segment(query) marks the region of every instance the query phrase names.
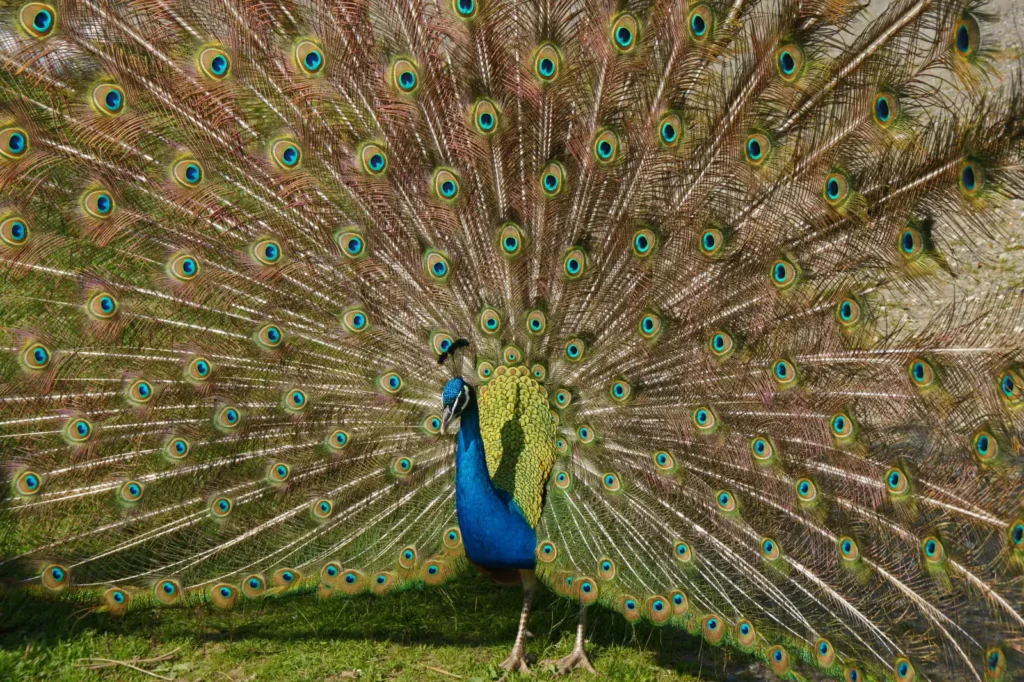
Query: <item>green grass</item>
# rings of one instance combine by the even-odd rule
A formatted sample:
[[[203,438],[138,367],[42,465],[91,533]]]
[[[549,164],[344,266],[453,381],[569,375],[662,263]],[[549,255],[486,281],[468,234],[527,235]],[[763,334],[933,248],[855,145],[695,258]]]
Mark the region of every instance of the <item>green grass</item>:
[[[445,587],[386,596],[323,600],[301,596],[240,603],[229,613],[208,607],[140,609],[118,619],[66,601],[43,602],[24,594],[8,594],[0,600],[0,680],[156,680],[122,666],[96,671],[83,669],[83,658],[96,657],[125,661],[152,658],[174,652],[173,660],[140,666],[165,678],[195,682],[267,680],[328,680],[411,681],[494,680],[515,636],[521,597],[520,590],[500,587],[481,576],[471,575]],[[768,676],[762,666],[728,650],[710,647],[679,629],[628,624],[620,615],[593,607],[588,618],[588,654],[604,680],[651,682],[666,680],[755,680]],[[537,599],[528,625],[536,637],[528,641],[528,651],[540,658],[564,656],[572,649],[577,608],[546,593]],[[533,677],[509,679],[554,680],[553,668],[538,667]],[[578,670],[573,679],[592,679]]]

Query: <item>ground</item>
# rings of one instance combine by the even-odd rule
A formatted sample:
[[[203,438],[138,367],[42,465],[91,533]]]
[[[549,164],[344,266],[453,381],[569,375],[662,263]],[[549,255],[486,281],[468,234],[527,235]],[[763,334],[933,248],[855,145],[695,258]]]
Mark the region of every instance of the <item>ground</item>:
[[[311,595],[239,603],[233,612],[221,612],[209,607],[147,609],[116,618],[73,605],[12,596],[0,597],[0,681],[154,680],[158,678],[192,682],[295,681],[412,681],[493,680],[516,635],[521,594],[518,589],[498,587],[482,576],[470,575],[446,587],[378,597],[368,596],[322,601]],[[594,607],[588,622],[588,652],[603,681],[644,682],[714,680],[746,681],[769,678],[765,667],[727,649],[712,647],[678,629],[629,624],[617,614]],[[572,649],[577,608],[549,594],[537,599],[529,626],[535,637],[527,642],[528,651],[540,659],[562,657]],[[170,656],[169,661],[133,663],[155,675],[147,675],[122,666],[88,670],[89,657],[125,661]],[[539,668],[531,680],[554,680],[553,668]],[[592,679],[587,673],[575,672],[572,679]]]

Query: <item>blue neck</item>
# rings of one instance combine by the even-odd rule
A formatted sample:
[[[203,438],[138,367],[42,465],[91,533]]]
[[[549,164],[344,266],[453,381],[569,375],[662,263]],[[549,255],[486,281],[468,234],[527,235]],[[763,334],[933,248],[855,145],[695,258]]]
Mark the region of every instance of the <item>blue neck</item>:
[[[456,502],[458,519],[467,555],[472,561],[488,568],[533,568],[536,535],[510,496],[493,485],[488,471],[480,428],[477,402],[474,394],[461,414],[456,457]]]

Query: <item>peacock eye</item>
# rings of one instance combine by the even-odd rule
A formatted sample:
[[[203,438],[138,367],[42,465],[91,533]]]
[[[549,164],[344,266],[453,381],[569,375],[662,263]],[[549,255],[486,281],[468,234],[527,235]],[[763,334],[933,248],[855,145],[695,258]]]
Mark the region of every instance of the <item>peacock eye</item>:
[[[91,422],[83,418],[74,418],[68,421],[64,429],[64,436],[70,442],[76,444],[81,444],[90,440],[93,435],[93,428]]]
[[[441,355],[449,350],[454,340],[451,335],[445,332],[432,332],[430,343],[434,355]]]
[[[26,243],[30,235],[30,229],[27,222],[23,219],[19,217],[10,217],[0,221],[0,242],[9,247],[21,247]]]
[[[372,176],[378,176],[382,175],[386,172],[388,164],[387,156],[381,147],[376,144],[369,143],[362,146],[359,153],[359,158],[361,166],[364,172]]]
[[[849,182],[845,175],[841,173],[833,172],[827,176],[824,183],[822,192],[825,199],[828,204],[834,207],[841,207],[848,198],[850,193]]]
[[[702,624],[703,633],[706,638],[713,643],[720,642],[724,634],[724,630],[721,619],[717,616],[712,614],[705,617]]]
[[[608,165],[615,161],[619,155],[619,140],[617,135],[611,130],[604,130],[599,132],[594,141],[593,146],[593,150],[597,163],[601,165]]]
[[[711,33],[713,22],[713,14],[707,5],[701,4],[693,8],[689,14],[688,23],[689,32],[692,39],[698,42],[702,42],[706,40]]]
[[[779,359],[774,364],[772,368],[772,376],[776,383],[781,387],[789,386],[796,382],[797,378],[797,371],[793,364],[784,359]]]
[[[909,481],[906,475],[901,469],[895,467],[889,469],[885,475],[885,479],[888,490],[892,493],[899,495],[907,492],[909,485]]]
[[[23,129],[15,127],[0,128],[0,156],[10,159],[18,159],[24,156],[28,151],[30,147],[29,138],[27,133]]]
[[[490,307],[486,307],[481,312],[478,319],[478,325],[480,330],[484,335],[491,336],[498,334],[501,330],[502,326],[502,320],[497,309]]]
[[[659,139],[662,145],[671,148],[677,146],[683,134],[684,126],[682,118],[677,114],[673,112],[669,112],[662,117],[658,124],[658,129]]]
[[[533,310],[526,316],[526,324],[527,330],[530,334],[535,335],[543,334],[546,329],[547,320],[545,313],[541,310]]]
[[[319,46],[311,40],[304,39],[297,42],[293,50],[293,56],[296,64],[301,71],[307,75],[314,75],[318,74],[323,70],[325,63],[325,55]]]
[[[719,509],[724,512],[730,512],[735,511],[737,505],[735,498],[731,492],[723,490],[716,493],[715,496],[716,502]]]
[[[333,503],[329,500],[325,499],[321,499],[313,502],[311,507],[314,517],[321,520],[329,518],[333,511]]]
[[[291,467],[287,464],[282,462],[278,462],[271,465],[268,471],[268,479],[270,483],[275,484],[283,483],[289,479],[291,472]]]
[[[348,443],[350,438],[348,432],[339,429],[332,432],[327,438],[326,442],[329,447],[335,450],[339,450],[345,447]]]
[[[472,18],[476,13],[477,9],[475,0],[453,0],[453,3],[456,14],[461,18],[466,19]]]
[[[114,296],[106,292],[97,292],[90,297],[86,305],[86,310],[92,318],[99,320],[106,320],[111,318],[118,312],[118,302]]]
[[[507,346],[503,351],[502,356],[505,364],[511,366],[517,365],[521,360],[523,356],[522,352],[517,346]]]
[[[804,55],[802,50],[795,45],[788,45],[780,48],[776,54],[776,61],[779,74],[785,81],[790,82],[796,81],[802,75],[804,64]]]
[[[570,250],[565,256],[563,260],[563,271],[566,278],[572,280],[580,278],[583,274],[585,270],[587,261],[586,254],[583,249],[578,247]]]
[[[859,548],[855,540],[849,537],[845,536],[839,539],[838,546],[840,554],[845,561],[853,561],[859,558]]]
[[[47,37],[53,32],[57,19],[56,10],[50,5],[37,2],[31,2],[21,7],[19,14],[19,22],[22,28],[33,37],[42,39]]]
[[[815,501],[817,497],[817,488],[812,480],[805,478],[801,478],[796,483],[796,492],[801,502],[808,503]]]
[[[584,425],[579,427],[577,430],[577,435],[580,441],[585,444],[588,444],[594,441],[596,435],[592,427]]]
[[[119,493],[120,498],[125,502],[132,503],[138,502],[142,497],[144,489],[142,484],[137,481],[127,481],[120,486]]]
[[[51,564],[43,568],[41,575],[41,579],[44,586],[51,590],[58,591],[64,588],[70,582],[70,574],[68,569],[64,566],[56,564]]]
[[[781,556],[781,551],[777,542],[770,538],[767,537],[762,539],[760,547],[762,556],[769,561],[773,561],[777,559]]]
[[[611,35],[612,43],[619,52],[626,53],[632,51],[636,43],[636,39],[638,34],[638,23],[635,17],[627,13],[619,16],[613,24],[611,28]]]
[[[1024,403],[1024,380],[1018,372],[1014,369],[1008,369],[1001,374],[999,380],[999,386],[1000,392],[1004,400],[1009,404],[1014,406]]]
[[[477,101],[473,108],[472,116],[474,125],[477,132],[482,135],[488,136],[494,134],[497,130],[499,122],[499,117],[497,109],[493,102],[485,99]]]
[[[754,458],[762,462],[769,460],[774,456],[775,452],[774,448],[770,440],[763,436],[760,436],[753,439],[750,443],[751,450]]]
[[[785,290],[793,286],[798,278],[798,272],[796,266],[786,259],[779,259],[772,264],[771,275],[773,284],[779,289]]]
[[[214,518],[225,518],[230,515],[233,508],[233,503],[231,499],[226,497],[218,497],[210,504],[210,512]]]
[[[983,430],[976,433],[972,439],[972,449],[975,455],[983,462],[990,462],[996,458],[999,448],[998,443],[994,436],[988,431]]]
[[[568,341],[565,346],[565,358],[571,362],[578,362],[583,359],[586,349],[586,345],[581,338],[573,338]]]
[[[107,83],[103,83],[94,87],[92,91],[91,97],[94,108],[101,113],[110,116],[116,116],[124,112],[125,106],[125,95],[123,89],[118,85]]]
[[[282,170],[292,170],[299,167],[302,157],[302,153],[300,147],[293,141],[289,139],[281,139],[272,143],[270,150],[270,155],[275,165]]]
[[[659,336],[662,330],[662,322],[660,317],[656,313],[648,313],[641,317],[638,326],[638,330],[641,336],[648,341],[655,341]]]
[[[238,409],[231,406],[223,406],[217,413],[215,420],[216,425],[221,428],[227,430],[232,430],[238,427],[241,421],[241,415]]]
[[[633,255],[644,258],[652,254],[657,244],[657,238],[653,231],[645,228],[634,233],[632,241]]]
[[[24,471],[15,478],[15,489],[18,494],[24,496],[29,496],[37,494],[41,490],[43,483],[42,475],[34,471]]]
[[[747,137],[744,149],[746,159],[752,166],[759,166],[767,159],[771,150],[771,142],[767,135],[760,133],[753,133]]]
[[[390,73],[392,84],[398,91],[404,94],[411,94],[417,91],[420,81],[418,68],[410,59],[400,58],[393,62]]]
[[[742,647],[749,647],[755,642],[755,630],[752,624],[745,620],[737,621],[736,630],[737,639]]]
[[[460,190],[460,185],[459,180],[455,173],[451,170],[442,168],[434,172],[433,183],[434,191],[437,197],[446,202],[453,202],[458,198]]]
[[[900,111],[899,99],[895,94],[887,92],[881,92],[876,95],[873,103],[872,112],[874,120],[880,127],[887,128],[891,125],[898,119]]]
[[[172,175],[175,181],[181,186],[187,188],[194,188],[201,184],[205,176],[203,168],[199,162],[193,159],[185,158],[174,163],[172,167]]]
[[[217,47],[208,47],[201,50],[197,57],[198,66],[203,75],[208,78],[215,81],[223,79],[229,75],[231,63],[228,54],[223,50]]]
[[[542,172],[541,177],[541,188],[546,197],[553,198],[559,195],[562,191],[565,174],[564,168],[557,162],[553,162],[548,164]]]
[[[111,195],[105,189],[97,189],[85,193],[81,200],[81,205],[84,212],[91,218],[98,220],[105,220],[113,215],[115,207],[115,203]]]
[[[520,254],[524,245],[524,236],[520,227],[514,223],[506,223],[501,228],[498,235],[498,243],[500,252],[507,257],[512,257]]]
[[[149,382],[139,379],[130,384],[126,392],[127,397],[130,402],[140,405],[148,403],[151,399],[153,395],[153,390],[152,386]]]
[[[450,274],[450,269],[449,262],[446,256],[440,252],[435,250],[428,250],[425,255],[424,260],[424,265],[428,278],[433,281],[438,283],[442,283],[446,282]]]
[[[712,257],[719,256],[725,246],[726,242],[725,236],[722,230],[718,228],[708,228],[701,234],[699,244],[702,253],[707,256]]]
[[[168,262],[167,269],[168,274],[176,280],[182,282],[187,282],[193,280],[198,274],[200,270],[200,266],[198,260],[193,256],[186,254],[182,254],[174,257]]]
[[[667,451],[657,451],[653,456],[657,468],[663,471],[669,471],[673,469],[675,465],[674,458]]]
[[[538,49],[534,59],[534,71],[541,83],[550,83],[558,78],[561,58],[557,50],[551,43],[543,45]]]
[[[184,439],[179,437],[170,439],[165,445],[164,452],[166,457],[173,461],[184,459],[189,454],[191,447],[190,443]]]
[[[695,409],[692,414],[692,420],[700,432],[705,433],[713,431],[717,425],[717,418],[715,414],[709,407],[702,406]]]
[[[628,400],[632,397],[632,388],[630,384],[624,380],[618,380],[613,383],[609,389],[609,393],[612,399],[617,402],[624,402]]]
[[[837,413],[830,418],[830,426],[833,436],[840,439],[846,439],[854,436],[854,424],[850,416],[845,413]]]
[[[959,183],[962,191],[969,196],[975,196],[981,191],[984,185],[985,175],[983,167],[975,161],[968,159],[961,164],[959,176]]]
[[[980,47],[980,28],[976,19],[970,14],[964,14],[955,25],[953,36],[953,42],[956,53],[964,58],[970,58],[976,55]]]
[[[922,359],[913,359],[908,367],[908,373],[914,385],[920,388],[925,388],[931,386],[935,379],[935,374],[931,364]]]
[[[343,255],[350,259],[357,259],[365,255],[365,241],[362,234],[357,229],[353,228],[338,233],[335,239]]]
[[[380,377],[377,382],[379,387],[388,394],[397,394],[403,387],[403,378],[396,372],[388,372]]]

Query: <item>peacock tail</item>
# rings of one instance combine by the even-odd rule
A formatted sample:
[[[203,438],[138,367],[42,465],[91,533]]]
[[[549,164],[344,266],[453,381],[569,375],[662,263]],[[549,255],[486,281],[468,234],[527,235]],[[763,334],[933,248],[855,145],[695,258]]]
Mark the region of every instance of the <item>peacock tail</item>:
[[[440,391],[452,372],[435,358],[465,337],[464,376],[479,387],[482,435],[494,484],[510,493],[537,531],[537,576],[557,593],[752,652],[783,677],[813,674],[860,680],[1015,680],[1024,628],[1021,430],[1024,426],[1024,314],[1019,291],[956,301],[914,329],[899,321],[893,301],[937,299],[983,241],[998,237],[1024,187],[1024,103],[1017,61],[992,44],[993,16],[979,0],[896,0],[874,18],[855,0],[343,0],[53,0],[7,4],[0,12],[0,455],[0,576],[4,584],[81,600],[112,613],[158,604],[210,602],[221,608],[269,595],[315,591],[322,597],[440,584],[468,565],[456,517],[454,439],[442,435]]]

